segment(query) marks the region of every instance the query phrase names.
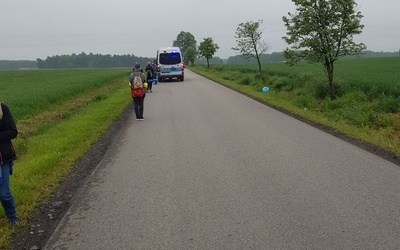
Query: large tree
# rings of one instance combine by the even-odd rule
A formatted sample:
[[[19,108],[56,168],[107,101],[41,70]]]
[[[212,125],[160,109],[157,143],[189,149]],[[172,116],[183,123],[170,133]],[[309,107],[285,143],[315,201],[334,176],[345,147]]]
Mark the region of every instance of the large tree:
[[[194,63],[195,61],[197,56],[197,52],[196,48],[190,46],[190,47],[187,48],[184,54],[185,61],[190,62],[194,67]]]
[[[176,39],[176,40],[173,41],[173,46],[179,47],[183,55],[185,55],[186,50],[190,47],[196,48],[197,47],[197,43],[194,36],[189,32],[187,32],[181,31],[178,35]],[[188,62],[185,57],[185,63],[187,63]]]
[[[301,60],[304,60],[311,63],[321,63],[323,66],[328,79],[330,99],[336,99],[336,95],[334,85],[334,64],[338,59],[347,55],[357,55],[367,48],[363,43],[356,44],[353,40],[353,35],[360,34],[364,26],[360,22],[362,17],[361,12],[357,10],[357,5],[354,0],[292,0],[296,6],[296,13],[290,13],[282,18],[287,29],[287,34],[283,39],[291,47],[284,50],[284,55],[290,65],[294,64]]]
[[[237,46],[232,48],[234,50],[239,53],[242,57],[247,60],[254,57],[257,61],[260,75],[262,81],[265,82],[265,80],[262,74],[261,62],[260,61],[260,56],[266,52],[270,49],[270,45],[262,39],[262,32],[260,29],[260,25],[264,21],[260,20],[255,22],[249,21],[244,23],[240,23],[237,28],[235,37],[238,44]]]
[[[219,46],[215,43],[214,43],[212,38],[208,37],[203,39],[203,42],[201,42],[198,48],[199,56],[202,57],[206,58],[207,62],[207,68],[209,68],[209,61],[214,55],[219,48]]]

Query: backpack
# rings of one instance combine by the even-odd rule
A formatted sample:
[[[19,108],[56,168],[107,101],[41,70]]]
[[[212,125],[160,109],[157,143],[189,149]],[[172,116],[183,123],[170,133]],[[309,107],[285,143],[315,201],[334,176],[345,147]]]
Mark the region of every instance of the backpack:
[[[142,97],[144,94],[143,83],[140,72],[139,74],[135,74],[132,82],[131,89],[131,93],[133,97]]]
[[[147,79],[151,79],[152,77],[152,72],[153,71],[149,70],[147,72]]]

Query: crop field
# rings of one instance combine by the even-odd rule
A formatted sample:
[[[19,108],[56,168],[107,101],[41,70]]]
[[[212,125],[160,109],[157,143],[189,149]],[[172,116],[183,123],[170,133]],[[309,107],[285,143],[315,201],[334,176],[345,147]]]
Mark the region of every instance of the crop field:
[[[0,100],[9,106],[16,122],[19,134],[13,141],[18,157],[14,165],[14,173],[11,179],[10,183],[16,203],[17,213],[22,222],[17,226],[13,228],[7,224],[3,210],[0,208],[0,249],[6,249],[13,233],[21,229],[29,219],[38,203],[46,199],[59,182],[72,170],[77,159],[86,153],[92,145],[123,111],[132,100],[127,80],[131,69],[117,68],[113,69],[45,70],[19,71],[0,71]]]
[[[339,84],[345,84],[353,90],[359,89],[360,90],[377,94],[387,94],[395,96],[400,96],[400,55],[399,57],[385,58],[343,59],[339,60],[335,67],[335,82]],[[322,65],[304,63],[300,63],[292,67],[284,63],[270,63],[262,65],[264,73],[271,77],[281,76],[282,77],[290,77],[294,75],[312,75],[325,81],[325,75],[322,69]],[[210,71],[218,71],[226,75],[225,78],[233,78],[240,79],[242,75],[250,73],[255,74],[254,83],[259,81],[257,76],[258,70],[257,65],[246,65],[242,66],[234,65],[225,65],[223,66],[212,66]],[[234,77],[231,76],[233,72]]]
[[[85,69],[63,70],[36,70],[14,71],[0,71],[0,100],[6,103],[12,108],[13,114],[16,120],[22,119],[45,110],[49,108],[53,105],[62,103],[68,100],[106,85],[113,79],[123,76],[127,77],[130,73],[129,69]]]
[[[391,58],[374,58],[352,59],[341,59],[335,66],[335,81],[341,83],[348,85],[353,89],[358,89],[367,92],[375,93],[375,95],[382,94],[390,94],[394,96],[400,96],[400,57],[395,57]],[[319,65],[313,65],[304,63],[293,67],[290,67],[285,64],[270,64],[267,66],[267,70],[285,73],[293,73],[291,72],[300,73],[309,72],[324,77],[324,73]]]

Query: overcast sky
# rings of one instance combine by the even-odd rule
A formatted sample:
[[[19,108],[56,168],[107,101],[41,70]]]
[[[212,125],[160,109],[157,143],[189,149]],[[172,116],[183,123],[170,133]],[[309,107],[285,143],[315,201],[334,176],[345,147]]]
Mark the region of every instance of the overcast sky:
[[[294,12],[295,6],[291,0],[156,0],[141,1],[133,0],[5,0],[1,2],[0,13],[0,60],[27,60],[46,59],[47,56],[86,53],[119,55],[130,54],[146,57],[155,57],[157,48],[171,45],[181,31],[190,32],[196,37],[197,45],[207,37],[211,37],[220,48],[215,55],[225,59],[235,54],[231,48],[236,46],[235,35],[236,28],[240,22],[263,20],[263,39],[269,43],[271,47],[269,53],[282,51],[287,46],[281,38],[287,33],[282,21],[282,16],[286,16],[288,12]],[[400,0],[356,0],[364,17],[361,22],[365,25],[362,35],[355,36],[355,41],[365,43],[368,50],[393,52],[400,50]]]

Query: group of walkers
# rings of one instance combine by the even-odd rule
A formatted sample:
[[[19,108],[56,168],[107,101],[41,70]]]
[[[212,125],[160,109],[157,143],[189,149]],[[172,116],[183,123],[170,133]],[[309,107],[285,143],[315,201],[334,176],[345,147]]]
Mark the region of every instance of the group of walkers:
[[[134,108],[136,116],[136,121],[140,121],[144,120],[143,111],[144,113],[144,100],[147,93],[152,92],[153,83],[157,85],[156,67],[154,63],[153,64],[149,62],[145,68],[146,74],[143,71],[140,64],[136,63],[133,69],[133,72],[129,75],[129,80],[131,88],[131,93],[134,103]]]

